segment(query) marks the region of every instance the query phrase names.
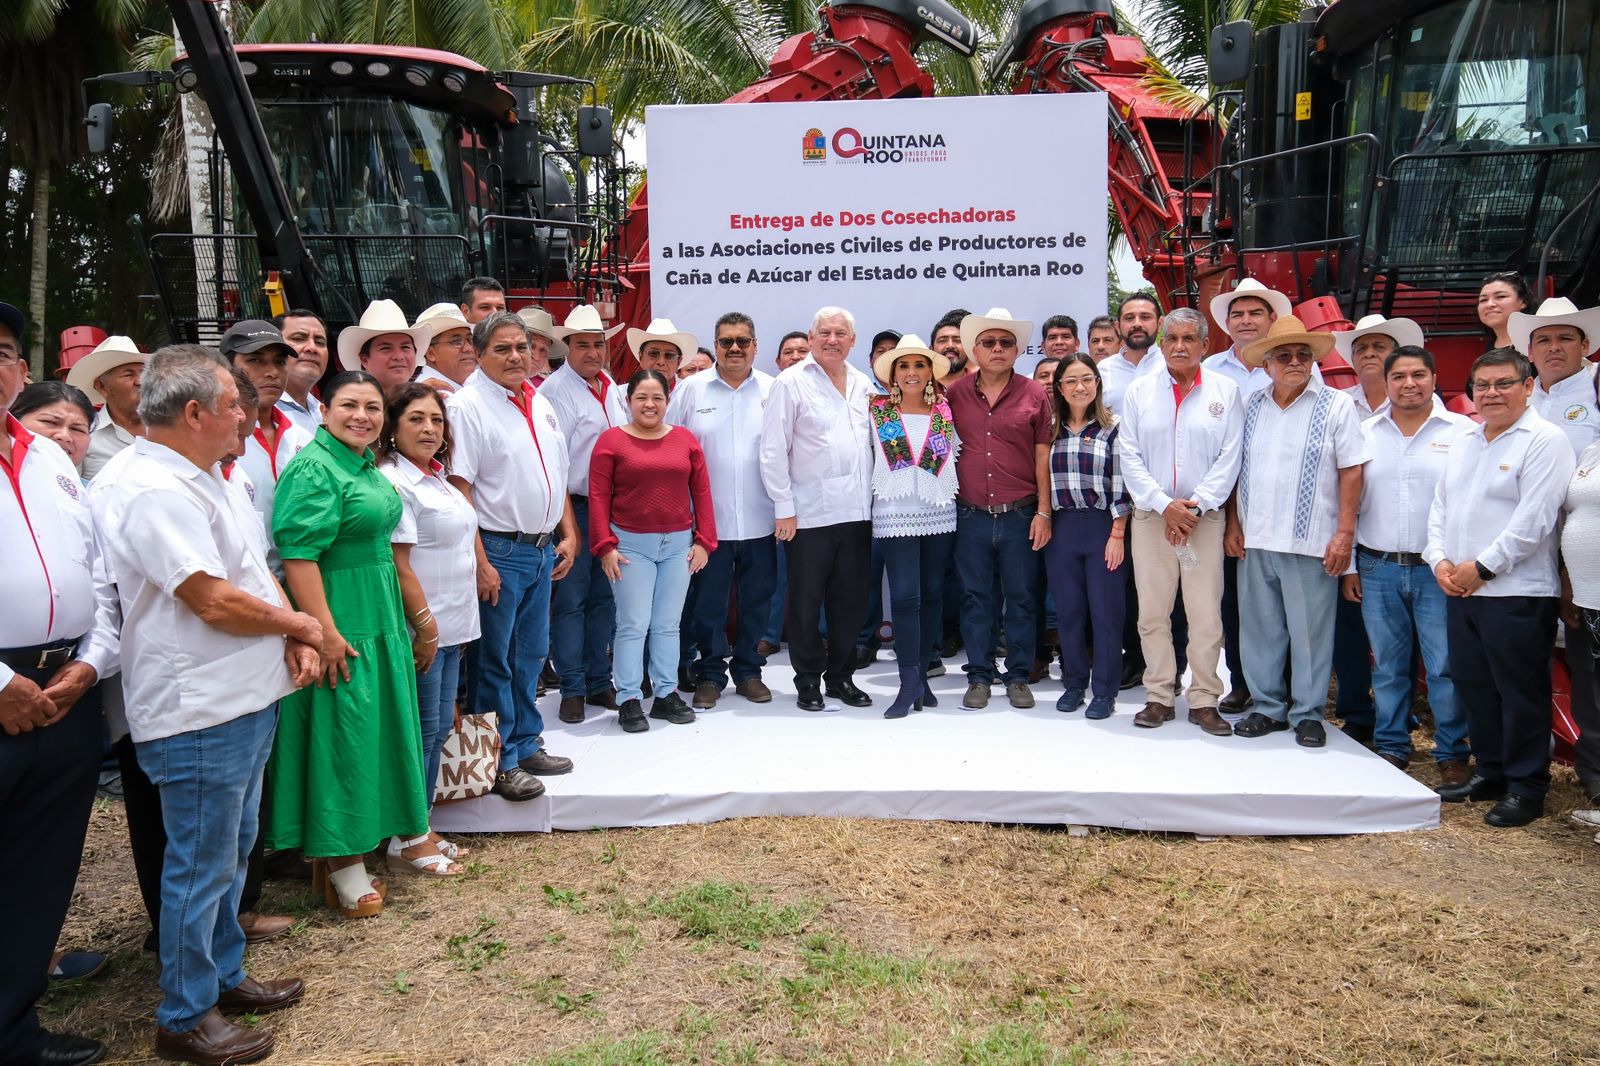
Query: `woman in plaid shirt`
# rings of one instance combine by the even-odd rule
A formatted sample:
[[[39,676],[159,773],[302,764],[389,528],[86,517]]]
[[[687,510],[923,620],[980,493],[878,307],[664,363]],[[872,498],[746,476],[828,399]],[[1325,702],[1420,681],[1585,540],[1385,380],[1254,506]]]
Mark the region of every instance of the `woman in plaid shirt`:
[[[1100,374],[1092,358],[1081,352],[1064,357],[1055,370],[1051,391],[1057,433],[1050,451],[1052,536],[1044,551],[1049,586],[1056,608],[1063,669],[1064,692],[1057,702],[1057,710],[1068,713],[1081,707],[1091,678],[1087,628],[1093,626],[1093,696],[1085,717],[1100,720],[1112,715],[1122,669],[1122,633],[1125,609],[1124,529],[1132,506],[1118,466],[1117,421],[1103,401]]]

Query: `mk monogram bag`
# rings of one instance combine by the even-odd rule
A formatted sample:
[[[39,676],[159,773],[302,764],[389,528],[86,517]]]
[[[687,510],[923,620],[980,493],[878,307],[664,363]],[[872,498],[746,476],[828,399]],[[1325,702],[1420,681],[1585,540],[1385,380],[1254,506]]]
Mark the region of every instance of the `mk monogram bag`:
[[[436,804],[473,798],[490,792],[498,770],[501,748],[496,715],[492,713],[458,715],[455,727],[447,737],[442,748],[439,777],[436,783]]]

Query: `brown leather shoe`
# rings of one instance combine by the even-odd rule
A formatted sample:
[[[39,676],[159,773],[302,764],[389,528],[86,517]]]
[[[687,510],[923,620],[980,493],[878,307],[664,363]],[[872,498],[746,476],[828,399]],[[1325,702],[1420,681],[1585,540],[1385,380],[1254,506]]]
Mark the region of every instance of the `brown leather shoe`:
[[[1035,706],[1035,699],[1027,684],[1019,682],[1013,682],[1006,687],[1008,701],[1012,707],[1020,709],[1028,709]]]
[[[758,644],[756,649],[758,654],[764,657],[769,657],[776,654],[781,648],[778,644],[765,640],[761,640]]]
[[[1187,718],[1188,722],[1197,726],[1210,735],[1219,736],[1231,736],[1233,732],[1232,725],[1222,718],[1215,707],[1193,707],[1188,711]]]
[[[1248,689],[1238,685],[1219,701],[1218,711],[1232,714],[1243,713],[1253,704],[1253,698]]]
[[[162,1058],[211,1066],[233,1066],[258,1061],[270,1054],[276,1038],[268,1031],[239,1026],[226,1019],[214,1008],[204,1015],[195,1029],[184,1033],[173,1033],[157,1027],[155,1043],[156,1053]]]
[[[252,911],[239,913],[239,922],[248,943],[257,943],[285,935],[294,924],[294,919],[284,916],[263,915]]]
[[[1151,729],[1158,727],[1167,721],[1173,720],[1175,716],[1175,711],[1173,707],[1160,704],[1152,701],[1146,703],[1143,709],[1134,715],[1134,725]]]
[[[617,706],[616,701],[616,693],[614,688],[609,688],[589,693],[585,698],[585,702],[590,706],[605,709],[615,710]]]
[[[1028,677],[1028,684],[1038,684],[1049,678],[1049,668],[1050,664],[1048,659],[1036,659],[1033,664]]]
[[[510,801],[517,802],[531,800],[545,793],[545,785],[535,776],[518,766],[498,774],[491,791]]]
[[[740,696],[753,703],[766,703],[772,701],[772,692],[760,678],[753,678],[736,684],[735,692]]]
[[[570,724],[578,724],[584,721],[586,712],[584,697],[572,696],[562,698],[559,707],[558,716],[562,722]]]
[[[1402,771],[1406,770],[1409,764],[1409,759],[1397,755],[1386,753],[1379,753],[1380,757],[1386,762],[1398,769]]]
[[[963,709],[981,709],[986,708],[990,698],[991,685],[986,682],[974,682],[969,684],[962,702]]]
[[[518,766],[529,773],[536,775],[556,775],[568,773],[573,769],[572,759],[553,755],[541,749],[534,754],[518,761]]]
[[[1472,777],[1467,763],[1463,760],[1447,760],[1438,763],[1438,770],[1440,775],[1442,787],[1456,787],[1465,786]]]
[[[720,698],[721,688],[712,682],[703,681],[696,684],[694,689],[692,705],[694,709],[713,709]]]
[[[293,1006],[303,995],[305,987],[302,979],[294,978],[261,982],[247,976],[244,981],[233,989],[220,993],[216,1008],[225,1011],[240,1011],[260,1014]]]

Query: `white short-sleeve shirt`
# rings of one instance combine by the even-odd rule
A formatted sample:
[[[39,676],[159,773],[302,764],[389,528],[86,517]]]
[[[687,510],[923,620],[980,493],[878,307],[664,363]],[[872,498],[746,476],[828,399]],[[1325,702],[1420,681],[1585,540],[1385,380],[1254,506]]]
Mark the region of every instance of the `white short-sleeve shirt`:
[[[379,469],[396,486],[403,503],[402,517],[391,538],[393,543],[411,545],[410,562],[438,628],[440,648],[447,648],[476,640],[482,635],[476,590],[476,557],[474,543],[478,528],[477,513],[462,493],[444,479],[443,468],[436,463],[426,473],[402,456],[395,455]]]
[[[552,531],[564,515],[570,462],[568,444],[552,406],[527,385],[518,397],[488,377],[480,367],[446,401],[454,442],[449,474],[469,483],[481,528],[498,532],[542,534]]]
[[[240,496],[228,489],[217,466],[203,471],[176,451],[142,438],[113,481],[96,484],[91,501],[97,535],[107,555],[107,568],[116,583],[123,615],[122,658],[123,689],[130,732],[136,744],[212,727],[267,708],[294,688],[283,656],[285,640],[275,636],[236,636],[209,625],[175,597],[175,590],[194,574],[206,573],[274,606],[284,606]]]

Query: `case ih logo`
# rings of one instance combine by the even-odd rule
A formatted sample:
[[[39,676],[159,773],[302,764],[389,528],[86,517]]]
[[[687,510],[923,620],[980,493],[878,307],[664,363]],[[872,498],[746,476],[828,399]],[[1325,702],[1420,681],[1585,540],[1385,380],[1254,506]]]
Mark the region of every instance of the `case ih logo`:
[[[839,162],[870,164],[917,163],[941,163],[947,161],[948,153],[943,133],[864,134],[853,127],[840,127],[831,137],[831,151]],[[827,161],[830,141],[820,130],[814,128],[806,132],[803,158],[806,163]]]

